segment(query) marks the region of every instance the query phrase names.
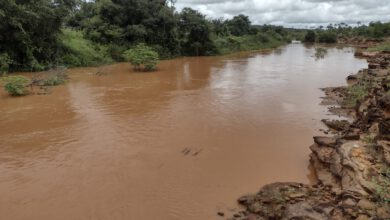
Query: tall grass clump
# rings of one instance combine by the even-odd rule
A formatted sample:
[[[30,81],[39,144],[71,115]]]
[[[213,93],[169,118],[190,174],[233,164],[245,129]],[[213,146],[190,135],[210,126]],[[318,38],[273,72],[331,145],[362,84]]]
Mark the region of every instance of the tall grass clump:
[[[28,78],[21,76],[6,76],[1,79],[2,80],[5,91],[12,96],[23,96],[28,94],[28,89],[26,88],[30,85],[30,81]]]
[[[354,85],[347,87],[347,95],[345,100],[344,101],[344,105],[347,107],[352,108],[356,106],[358,102],[362,101],[368,94],[368,86],[366,85],[357,84],[355,85]]]
[[[92,42],[84,37],[83,32],[69,29],[63,29],[62,32],[63,51],[61,55],[60,62],[62,64],[69,67],[90,66],[94,66],[109,63],[113,61],[109,53],[111,48]]]

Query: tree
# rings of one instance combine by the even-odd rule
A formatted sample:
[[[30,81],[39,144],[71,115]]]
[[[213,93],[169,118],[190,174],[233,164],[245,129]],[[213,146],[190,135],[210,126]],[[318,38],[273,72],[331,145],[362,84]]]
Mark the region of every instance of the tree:
[[[135,47],[124,52],[124,56],[125,60],[129,61],[134,67],[135,70],[140,71],[142,70],[142,65],[144,71],[151,71],[155,70],[159,59],[158,54],[158,53],[154,51],[151,47],[146,46],[146,45],[141,43],[141,44],[136,45]]]
[[[320,33],[318,37],[318,41],[321,43],[337,43],[337,35],[335,33],[331,32],[322,32],[324,33]]]
[[[67,19],[66,25],[69,27],[77,29],[81,29],[85,28],[86,24],[85,23],[96,14],[95,7],[95,2],[86,1],[82,1],[78,6],[74,8]]]
[[[180,32],[180,37],[182,42],[182,46],[183,54],[200,56],[201,55],[207,55],[214,54],[216,49],[214,44],[210,37],[211,31],[210,25],[206,19],[204,15],[203,15],[197,11],[190,8],[184,8],[180,14],[179,26]]]
[[[304,40],[306,42],[310,43],[314,43],[316,40],[316,33],[314,31],[310,30],[306,33]]]
[[[249,19],[249,17],[241,14],[239,15],[234,17],[228,22],[229,26],[230,33],[236,36],[240,36],[249,34],[251,29],[251,22]]]
[[[12,70],[37,70],[41,69],[45,66],[56,61],[60,44],[57,37],[60,32],[61,25],[67,15],[75,4],[75,0],[26,0],[22,1],[8,0],[1,0],[0,5],[0,53],[6,53],[10,60],[9,68]]]
[[[211,21],[213,29],[213,33],[214,32],[216,36],[221,37],[227,36],[230,34],[229,30],[228,23],[221,18],[217,19],[215,19]]]
[[[144,43],[161,48],[160,54],[166,57],[173,56],[179,54],[179,44],[177,30],[177,16],[175,15],[174,8],[169,6],[175,1],[157,0],[98,0],[94,5],[94,10],[96,14],[85,22],[85,29],[88,37],[92,40],[99,43],[108,44],[124,45],[127,47],[135,43]]]

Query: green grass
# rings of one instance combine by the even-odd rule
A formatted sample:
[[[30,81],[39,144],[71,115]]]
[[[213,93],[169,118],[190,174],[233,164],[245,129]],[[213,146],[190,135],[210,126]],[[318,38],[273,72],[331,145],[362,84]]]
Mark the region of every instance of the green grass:
[[[345,100],[344,101],[344,105],[351,108],[355,107],[359,101],[362,101],[368,94],[368,87],[365,85],[361,85],[357,84],[355,85],[349,86],[347,89],[347,96]]]
[[[114,62],[108,52],[108,48],[105,46],[96,44],[90,41],[84,37],[83,32],[69,29],[63,29],[62,32],[61,41],[63,42],[64,50],[63,54],[61,56],[61,63],[67,67],[88,66],[94,66]]]
[[[390,40],[387,40],[375,47],[369,48],[368,51],[374,52],[378,52],[385,51],[390,52]]]

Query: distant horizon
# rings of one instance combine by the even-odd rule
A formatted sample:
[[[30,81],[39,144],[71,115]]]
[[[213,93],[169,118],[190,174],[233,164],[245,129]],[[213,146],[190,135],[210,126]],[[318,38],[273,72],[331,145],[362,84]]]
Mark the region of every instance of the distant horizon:
[[[209,0],[177,0],[175,6],[177,11],[181,11],[184,7],[190,7],[204,14],[209,18],[214,19],[218,18],[229,19],[239,14],[243,14],[248,16],[254,25],[278,25],[290,28],[310,29],[321,26],[325,26],[332,24],[346,23],[350,26],[357,26],[357,22],[368,25],[371,22],[390,22],[390,2],[379,0],[281,0],[277,1],[271,0]]]

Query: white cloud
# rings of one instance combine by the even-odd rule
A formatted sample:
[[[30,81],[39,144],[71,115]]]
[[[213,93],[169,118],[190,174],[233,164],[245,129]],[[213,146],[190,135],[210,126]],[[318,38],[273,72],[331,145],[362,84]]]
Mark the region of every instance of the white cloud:
[[[176,4],[177,9],[180,10],[185,7],[191,7],[203,13],[212,18],[230,18],[240,13],[248,15],[254,24],[275,24],[289,26],[309,27],[315,25],[344,22],[350,24],[355,24],[359,21],[365,23],[372,21],[390,21],[390,0],[178,0]]]

